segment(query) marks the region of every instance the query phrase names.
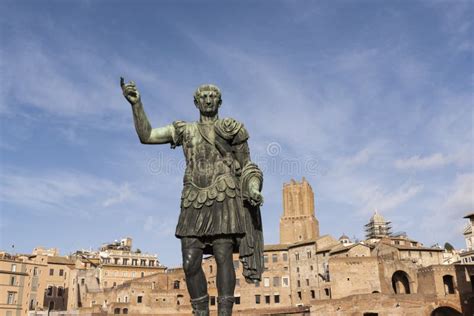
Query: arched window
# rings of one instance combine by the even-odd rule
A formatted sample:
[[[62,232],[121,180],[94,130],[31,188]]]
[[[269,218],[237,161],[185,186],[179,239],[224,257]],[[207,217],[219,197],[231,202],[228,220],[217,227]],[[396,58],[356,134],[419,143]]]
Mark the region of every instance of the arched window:
[[[443,277],[443,281],[445,292],[446,295],[451,294],[455,294],[454,283],[453,276],[449,275],[444,275]]]
[[[437,307],[431,314],[431,316],[462,316],[462,314],[458,311],[450,307]]]
[[[120,314],[120,308],[115,308],[114,310],[114,314]]]
[[[392,286],[395,294],[409,294],[411,293],[410,288],[410,284],[408,274],[405,272],[400,270],[395,272],[392,276]]]
[[[123,310],[123,314],[128,314],[128,308],[124,308]]]

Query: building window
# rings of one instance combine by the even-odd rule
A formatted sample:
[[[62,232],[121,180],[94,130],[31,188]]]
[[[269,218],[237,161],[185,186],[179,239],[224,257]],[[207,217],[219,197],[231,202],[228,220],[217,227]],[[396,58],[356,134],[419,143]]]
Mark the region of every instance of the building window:
[[[235,270],[239,269],[239,260],[234,260],[233,262],[234,268]]]
[[[264,258],[264,263],[268,263],[268,256],[266,253],[263,258]]]
[[[117,284],[115,283],[117,282],[113,282],[113,287],[116,287]]]
[[[277,294],[275,294],[274,297],[274,303],[278,304],[279,302],[280,304],[280,296]]]
[[[174,283],[173,288],[175,289],[179,289],[180,287],[180,281],[179,280],[175,280]]]
[[[123,314],[128,314],[128,308],[124,308],[123,310]]]
[[[53,294],[53,288],[52,286],[48,286],[47,291],[46,289],[47,293],[47,296],[52,296]]]
[[[138,264],[138,259],[132,259],[132,264],[133,266],[137,266]]]
[[[315,297],[315,291],[313,290],[311,290],[311,298],[314,299]]]
[[[280,285],[280,277],[276,276],[278,277],[273,277],[273,286],[275,287],[279,287]]]
[[[49,275],[52,276],[54,275],[54,269],[50,269],[49,271]]]
[[[10,283],[11,286],[14,286],[16,282],[16,277],[15,276],[11,276]]]
[[[127,303],[128,303],[128,296],[125,296],[124,298],[124,302]]]
[[[287,253],[283,253],[282,255],[283,259],[283,261],[287,261],[288,260],[288,256]]]
[[[445,290],[445,293],[446,295],[451,294],[455,294],[454,284],[454,280],[453,276],[449,275],[445,275],[444,277],[443,275],[443,282]]]
[[[38,268],[36,267],[34,267],[33,272],[33,276],[37,276],[38,274]]]
[[[283,270],[284,268],[284,271],[288,271],[288,266],[284,266]]]
[[[265,304],[270,304],[270,295],[265,295]]]
[[[300,300],[302,299],[302,295],[301,291],[298,291],[297,293],[299,301]]]
[[[15,292],[8,292],[7,300],[7,304],[11,305],[14,304],[15,300]]]
[[[85,284],[85,280],[83,277],[81,280],[81,285],[84,285]]]
[[[216,300],[215,296],[211,296],[210,299],[210,304],[211,306],[215,306],[216,304]]]
[[[211,264],[209,267],[209,273],[211,273],[212,275],[213,271],[213,267]]]
[[[12,264],[11,267],[11,272],[16,272],[16,264]]]
[[[315,270],[313,269],[313,265],[311,265],[310,268],[311,271]]]
[[[143,296],[138,296],[137,299],[137,303],[140,303],[138,304],[142,303]]]
[[[300,271],[299,267],[297,267],[296,270],[297,273],[301,272]]]
[[[234,300],[235,298],[235,303],[236,305],[240,305],[240,296],[235,296]]]
[[[155,266],[155,261],[153,260],[149,260],[149,266],[151,267]]]
[[[114,310],[114,314],[120,314],[120,308],[115,308]]]
[[[119,259],[120,258],[114,258],[114,264],[118,265]],[[120,311],[120,310],[119,309],[119,311]]]
[[[297,287],[301,287],[301,283],[300,280],[297,280]]]
[[[278,262],[278,255],[276,254],[272,254],[272,262],[274,263]]]
[[[255,287],[260,287],[260,282],[258,281],[255,282]]]
[[[64,276],[64,271],[65,270],[61,269],[59,271],[59,276]]]
[[[143,278],[145,276],[145,272],[141,272],[141,277]]]
[[[128,259],[127,258],[123,258],[122,261],[122,265],[128,265]]]
[[[309,249],[307,252],[307,258],[311,258],[311,252]]]
[[[142,265],[140,266],[146,266],[146,260],[142,259],[140,264]]]
[[[295,253],[295,258],[297,262],[299,259],[299,253]]]
[[[283,287],[288,287],[289,285],[289,278],[287,277],[283,277],[282,279],[282,283]]]
[[[58,287],[57,291],[57,295],[58,297],[62,297],[64,292],[64,289],[62,287]]]
[[[261,295],[255,295],[255,302],[256,304],[260,304],[261,302]]]
[[[324,289],[325,293],[325,294],[328,298],[330,295],[330,290],[331,289],[328,288]]]
[[[136,272],[132,272],[131,275],[134,279],[136,275]]]
[[[265,277],[264,280],[264,287],[269,287],[270,285],[270,279],[269,277]]]
[[[306,285],[309,286],[309,282],[310,283],[308,278],[307,280],[306,278]]]

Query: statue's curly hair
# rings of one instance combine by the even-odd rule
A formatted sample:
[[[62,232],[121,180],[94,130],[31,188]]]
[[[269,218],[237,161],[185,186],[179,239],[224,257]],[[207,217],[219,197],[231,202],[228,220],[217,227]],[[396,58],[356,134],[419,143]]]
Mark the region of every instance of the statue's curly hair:
[[[194,93],[194,101],[195,103],[198,102],[199,97],[200,99],[201,92],[206,91],[212,91],[216,92],[220,101],[221,104],[222,102],[222,97],[220,89],[215,85],[211,84],[204,84],[200,86],[199,86]]]

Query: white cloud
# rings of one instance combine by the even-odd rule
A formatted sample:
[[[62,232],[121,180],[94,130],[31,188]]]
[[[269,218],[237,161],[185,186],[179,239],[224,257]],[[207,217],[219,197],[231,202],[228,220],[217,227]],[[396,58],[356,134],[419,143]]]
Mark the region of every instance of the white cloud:
[[[461,165],[468,164],[470,161],[472,164],[472,156],[470,156],[469,150],[464,150],[454,154],[448,155],[440,153],[436,153],[429,156],[423,157],[417,155],[404,159],[397,159],[394,164],[397,169],[410,169],[419,170],[432,169],[442,167],[451,164],[456,164]]]
[[[60,213],[67,216],[90,216],[97,211],[103,211],[105,207],[122,202],[131,195],[127,184],[118,183],[110,180],[79,172],[71,171],[52,171],[41,173],[29,174],[15,170],[7,170],[0,175],[0,181],[2,189],[0,193],[0,200],[5,203],[22,207],[29,212],[49,214]],[[104,201],[104,197],[109,196],[111,192],[118,192],[117,196],[109,198]]]
[[[129,198],[132,194],[128,183],[124,183],[126,184],[120,186],[120,188],[118,188],[118,192],[116,192],[116,195],[109,198],[105,200],[102,204],[104,207],[108,207],[122,202]]]
[[[448,193],[444,204],[442,208],[446,211],[447,214],[465,215],[467,213],[474,210],[474,173],[467,173],[458,175],[451,189]]]
[[[453,182],[448,183],[439,191],[438,195],[429,200],[423,207],[427,210],[423,217],[419,221],[421,230],[424,235],[429,236],[435,241],[442,242],[462,239],[462,229],[467,222],[462,218],[468,213],[474,211],[474,173],[461,173],[456,176]],[[436,236],[432,236],[433,232],[436,232]]]
[[[404,203],[418,195],[423,189],[423,185],[413,185],[405,184],[393,191],[385,190],[380,186],[364,187],[355,189],[356,195],[362,203],[362,207],[359,212],[366,213],[377,209],[384,213],[387,213],[400,207]]]

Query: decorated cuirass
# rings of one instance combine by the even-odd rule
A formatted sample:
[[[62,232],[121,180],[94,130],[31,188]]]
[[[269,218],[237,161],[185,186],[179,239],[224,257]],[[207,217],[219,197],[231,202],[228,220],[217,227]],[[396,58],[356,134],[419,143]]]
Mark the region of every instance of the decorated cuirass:
[[[235,162],[230,151],[221,153],[216,146],[216,135],[214,123],[201,123],[195,122],[185,124],[182,134],[182,145],[186,161],[186,169],[184,177],[184,186],[182,194],[182,207],[187,208],[191,206],[195,209],[200,209],[203,205],[212,206],[215,201],[222,202],[226,197],[231,198],[235,198],[239,193],[239,186],[237,176],[235,173]]]

